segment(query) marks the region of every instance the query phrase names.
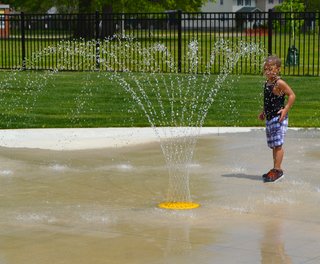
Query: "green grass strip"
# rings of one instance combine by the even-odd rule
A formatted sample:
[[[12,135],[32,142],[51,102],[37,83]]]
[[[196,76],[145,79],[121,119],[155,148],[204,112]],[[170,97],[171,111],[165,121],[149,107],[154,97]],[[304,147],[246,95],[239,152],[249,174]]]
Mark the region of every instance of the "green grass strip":
[[[58,73],[1,71],[0,76],[0,129],[25,128],[61,128],[84,127],[113,127],[150,126],[148,120],[140,108],[123,88],[116,83],[109,80],[103,72],[60,72]],[[264,78],[260,76],[253,76],[232,76],[218,92],[205,120],[204,126],[264,126],[263,122],[259,121],[257,117],[262,108],[262,95]],[[291,127],[320,127],[320,77],[290,77],[284,78],[296,93],[296,101],[289,114]],[[170,110],[170,104],[167,99],[163,99],[164,108]],[[156,103],[157,98],[149,98]],[[165,88],[159,85],[164,94]],[[196,90],[202,87],[191,87]]]

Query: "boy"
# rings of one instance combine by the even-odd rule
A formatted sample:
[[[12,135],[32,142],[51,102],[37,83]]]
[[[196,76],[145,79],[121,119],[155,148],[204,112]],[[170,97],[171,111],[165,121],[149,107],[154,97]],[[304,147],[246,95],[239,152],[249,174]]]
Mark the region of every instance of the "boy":
[[[281,179],[284,175],[281,166],[284,154],[284,151],[282,146],[284,142],[284,138],[288,127],[288,113],[295,100],[295,94],[287,83],[280,78],[279,73],[280,73],[281,61],[277,56],[269,56],[265,61],[263,70],[267,80],[264,87],[264,108],[259,117],[260,121],[266,119],[266,133],[268,146],[272,149],[273,159],[273,168],[266,174],[262,176],[264,182],[275,182]],[[287,96],[287,101],[285,105],[285,96]]]

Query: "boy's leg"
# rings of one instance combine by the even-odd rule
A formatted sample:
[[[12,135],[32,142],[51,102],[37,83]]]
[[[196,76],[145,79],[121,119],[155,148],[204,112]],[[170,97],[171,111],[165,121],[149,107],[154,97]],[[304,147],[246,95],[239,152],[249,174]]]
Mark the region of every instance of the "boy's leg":
[[[280,117],[276,117],[266,122],[267,126],[266,130],[268,146],[272,149],[273,153],[273,157],[274,169],[278,169],[281,170],[281,166],[284,154],[284,152],[283,145],[288,126],[288,118],[286,118],[283,122],[279,123],[278,121]]]
[[[281,146],[274,147],[273,150],[274,169],[281,170],[282,170],[281,167],[282,162],[284,154],[284,150],[281,144]]]
[[[273,148],[272,147],[273,154],[274,168],[270,170],[267,174],[263,175],[263,181],[266,182],[275,182],[283,178],[284,176],[281,166],[284,154],[284,149],[283,151],[282,145],[281,145]]]
[[[278,123],[279,117],[276,117],[266,122],[266,130],[267,140],[268,146],[272,149],[273,155],[273,161],[274,167],[268,173],[263,175],[264,182],[273,182],[277,181],[283,177],[284,175],[281,167],[284,154],[284,150],[282,147],[287,129],[288,125],[288,119],[286,118],[282,123]]]

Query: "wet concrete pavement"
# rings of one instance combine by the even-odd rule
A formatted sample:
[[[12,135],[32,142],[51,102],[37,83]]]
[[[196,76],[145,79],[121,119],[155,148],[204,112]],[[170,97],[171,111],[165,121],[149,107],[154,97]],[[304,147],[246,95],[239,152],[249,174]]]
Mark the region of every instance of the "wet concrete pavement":
[[[320,130],[289,130],[286,140],[284,161],[285,179],[278,183],[263,183],[260,176],[272,167],[271,150],[267,148],[263,129],[253,130],[249,132],[209,134],[201,136],[198,141],[191,170],[190,187],[193,200],[201,204],[199,209],[180,211],[158,209],[157,204],[165,199],[168,183],[168,175],[158,141],[141,144],[124,144],[118,147],[71,150],[57,150],[4,147],[0,148],[0,264],[87,263],[126,263],[139,264],[182,263],[186,264],[229,263],[320,263]]]

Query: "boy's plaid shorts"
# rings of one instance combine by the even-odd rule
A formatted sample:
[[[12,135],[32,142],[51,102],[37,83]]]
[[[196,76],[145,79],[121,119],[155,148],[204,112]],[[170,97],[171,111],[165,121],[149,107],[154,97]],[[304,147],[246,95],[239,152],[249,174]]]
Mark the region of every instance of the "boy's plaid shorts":
[[[266,129],[267,143],[270,148],[272,148],[283,145],[286,132],[287,132],[288,126],[288,117],[286,117],[280,124],[279,120],[280,116],[277,116],[269,120],[266,121]]]

